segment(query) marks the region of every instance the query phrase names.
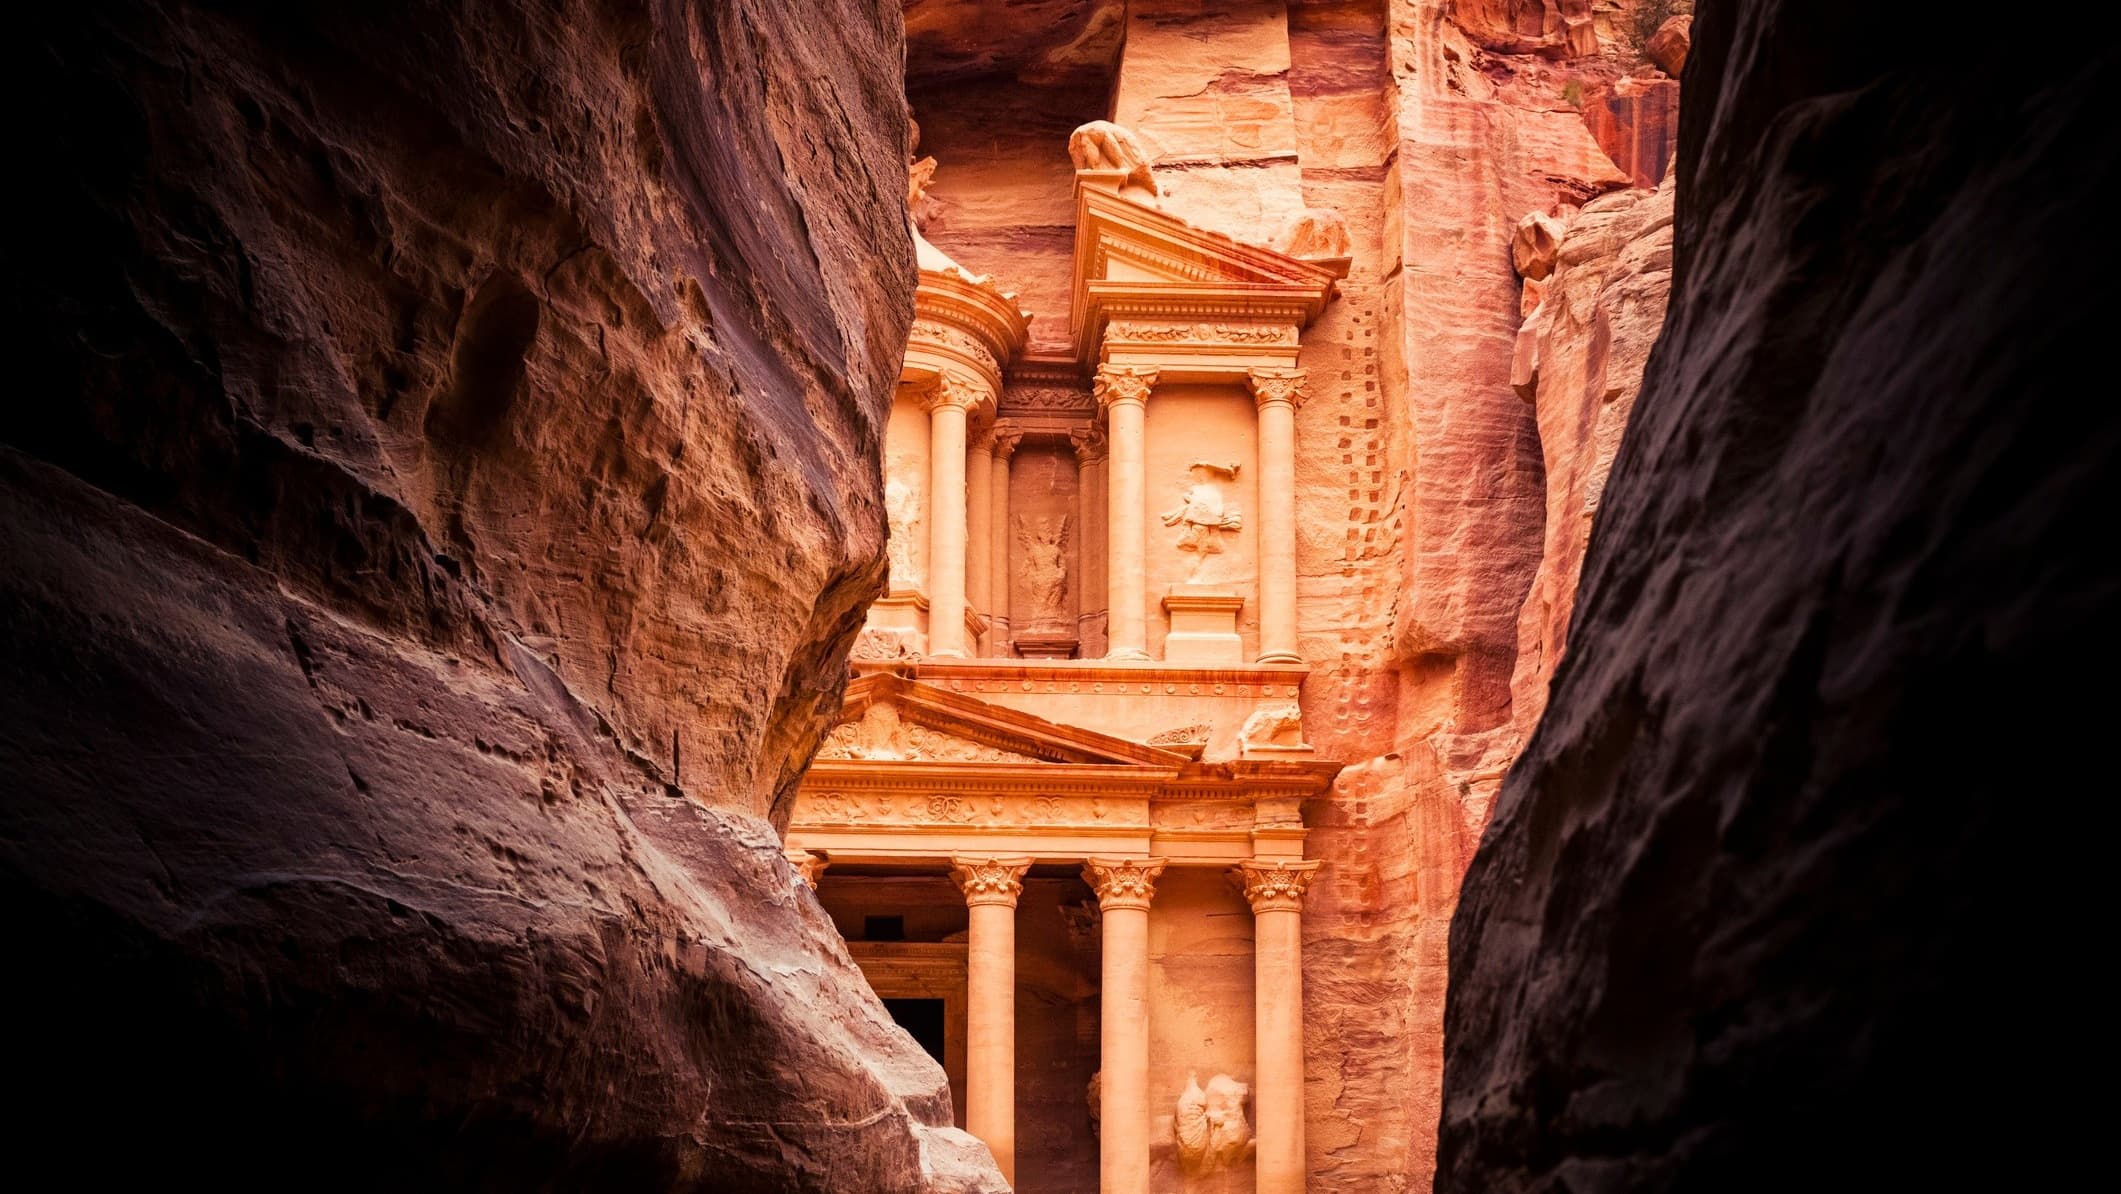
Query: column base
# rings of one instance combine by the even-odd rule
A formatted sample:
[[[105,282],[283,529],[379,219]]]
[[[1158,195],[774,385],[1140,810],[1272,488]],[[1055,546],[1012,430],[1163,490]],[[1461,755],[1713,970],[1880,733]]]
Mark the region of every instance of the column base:
[[[1288,652],[1274,652],[1260,655],[1255,662],[1262,664],[1299,664],[1303,662],[1302,658],[1297,654]]]
[[[1150,657],[1145,650],[1134,648],[1121,648],[1108,651],[1105,657],[1108,661],[1121,662],[1150,662]]]

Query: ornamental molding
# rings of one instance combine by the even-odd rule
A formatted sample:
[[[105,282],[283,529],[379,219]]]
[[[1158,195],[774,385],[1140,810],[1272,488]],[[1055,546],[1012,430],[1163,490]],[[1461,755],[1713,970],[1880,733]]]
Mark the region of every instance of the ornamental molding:
[[[1167,865],[1167,860],[1162,858],[1129,858],[1093,857],[1085,861],[1082,874],[1085,880],[1097,894],[1101,911],[1107,913],[1117,909],[1136,909],[1147,911],[1153,902],[1156,881]]]
[[[1234,324],[1203,322],[1181,323],[1154,323],[1131,321],[1113,321],[1106,326],[1105,340],[1158,344],[1233,345],[1262,345],[1293,346],[1299,343],[1298,329],[1292,324]]]
[[[1263,407],[1274,402],[1284,402],[1299,410],[1308,397],[1305,387],[1307,372],[1301,369],[1255,367],[1248,372],[1248,381],[1257,405]]]
[[[1126,402],[1146,403],[1158,379],[1159,370],[1153,367],[1105,365],[1098,369],[1093,385],[1093,392],[1100,407],[1108,408],[1115,404]]]
[[[1030,856],[986,857],[956,855],[952,857],[953,869],[948,873],[963,893],[968,906],[997,905],[1014,909],[1022,890],[1022,880],[1034,860]]]
[[[1254,859],[1240,863],[1230,871],[1231,880],[1245,895],[1256,914],[1272,911],[1300,912],[1303,898],[1314,876],[1323,863],[1320,859],[1307,861]]]

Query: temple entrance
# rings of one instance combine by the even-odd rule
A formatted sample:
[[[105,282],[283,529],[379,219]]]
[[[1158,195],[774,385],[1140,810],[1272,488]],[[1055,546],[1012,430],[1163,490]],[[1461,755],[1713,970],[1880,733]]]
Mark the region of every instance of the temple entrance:
[[[937,998],[887,998],[882,1001],[895,1022],[907,1031],[939,1065],[944,1063],[946,1038],[944,1000]]]
[[[1088,1094],[1099,1056],[1099,960],[1093,894],[1078,873],[1081,865],[1053,863],[1034,866],[1024,876],[1016,910],[1015,961],[1015,1048],[1016,1188],[1024,1194],[1074,1194],[1098,1189],[1098,1151]],[[959,1124],[965,1123],[968,1030],[966,972],[969,913],[964,896],[938,865],[922,870],[874,866],[835,867],[820,877],[817,895],[890,1013],[946,1070]]]

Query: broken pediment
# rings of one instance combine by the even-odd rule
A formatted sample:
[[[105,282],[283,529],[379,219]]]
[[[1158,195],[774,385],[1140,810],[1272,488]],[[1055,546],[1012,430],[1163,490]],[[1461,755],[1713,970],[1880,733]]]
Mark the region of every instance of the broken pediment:
[[[1185,756],[1080,727],[1063,725],[890,673],[878,673],[857,678],[848,687],[839,725],[829,734],[815,757],[822,764],[865,762],[1028,764],[1056,763],[1125,766],[1175,766],[1185,762]]]

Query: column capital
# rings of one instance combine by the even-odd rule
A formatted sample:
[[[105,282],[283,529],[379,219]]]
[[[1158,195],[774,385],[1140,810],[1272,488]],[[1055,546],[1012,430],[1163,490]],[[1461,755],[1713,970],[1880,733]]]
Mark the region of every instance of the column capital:
[[[1256,404],[1263,407],[1273,402],[1286,402],[1293,408],[1300,408],[1308,397],[1304,388],[1308,372],[1302,369],[1256,367],[1248,370],[1248,383],[1254,395]]]
[[[1241,861],[1230,873],[1233,884],[1241,888],[1256,914],[1271,911],[1300,911],[1303,898],[1314,875],[1322,864],[1321,860],[1255,859]]]
[[[1015,908],[1022,889],[1021,880],[1034,860],[1028,856],[988,857],[953,855],[950,876],[962,890],[968,906],[995,904]]]
[[[1108,408],[1116,404],[1128,402],[1145,404],[1160,374],[1159,368],[1143,366],[1118,366],[1107,364],[1098,368],[1093,383],[1093,393],[1101,409]]]
[[[944,370],[938,376],[936,383],[921,395],[923,408],[931,412],[944,407],[953,407],[965,410],[968,414],[984,405],[988,405],[992,396],[987,387],[965,375],[951,370]]]
[[[1092,424],[1075,428],[1069,433],[1072,445],[1080,463],[1087,464],[1103,459],[1106,455],[1107,443],[1104,429]]]
[[[784,851],[784,855],[796,871],[800,879],[813,890],[817,889],[820,876],[829,865],[829,857],[800,849],[789,849]]]
[[[1154,884],[1168,863],[1162,858],[1093,857],[1086,860],[1082,876],[1098,895],[1100,910],[1131,909],[1148,910],[1154,897]]]
[[[990,430],[992,455],[998,460],[1005,460],[1012,455],[1025,433],[1020,425],[1013,420],[997,419]]]

